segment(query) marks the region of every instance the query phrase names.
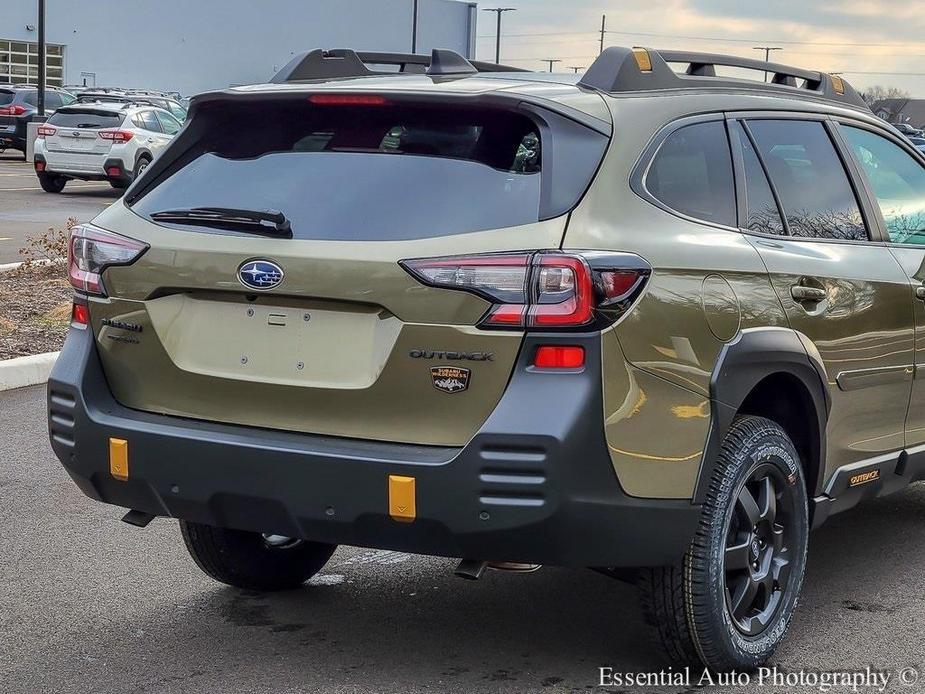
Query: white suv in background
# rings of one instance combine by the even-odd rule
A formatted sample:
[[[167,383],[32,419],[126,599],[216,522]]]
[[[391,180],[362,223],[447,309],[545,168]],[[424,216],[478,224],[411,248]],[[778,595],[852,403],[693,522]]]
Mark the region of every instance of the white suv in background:
[[[125,189],[167,145],[181,128],[181,123],[167,111],[147,105],[119,103],[93,103],[89,104],[75,104],[61,108],[44,124],[39,127],[35,147],[34,166],[41,186],[46,192],[60,193],[70,179],[93,180],[107,180],[114,188]]]

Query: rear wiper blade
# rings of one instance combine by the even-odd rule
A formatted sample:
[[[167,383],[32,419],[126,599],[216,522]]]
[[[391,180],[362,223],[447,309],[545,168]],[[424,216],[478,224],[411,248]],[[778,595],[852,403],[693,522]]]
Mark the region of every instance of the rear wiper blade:
[[[228,224],[255,228],[247,230],[252,233],[265,233],[275,236],[292,237],[291,224],[282,212],[275,210],[254,210],[219,207],[195,207],[197,208],[160,211],[150,215],[152,219],[176,223],[222,225]]]

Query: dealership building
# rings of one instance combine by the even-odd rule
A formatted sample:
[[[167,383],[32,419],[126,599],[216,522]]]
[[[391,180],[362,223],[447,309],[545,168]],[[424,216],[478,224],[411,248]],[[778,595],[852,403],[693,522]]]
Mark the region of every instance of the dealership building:
[[[175,0],[143,3],[122,0],[46,0],[47,79],[50,85],[116,86],[177,91],[185,95],[231,85],[264,82],[295,55],[311,48],[347,48],[408,53],[415,39],[418,52],[429,52],[432,47],[449,48],[469,57],[474,56],[477,10],[475,3],[458,0]],[[37,79],[37,0],[0,0],[0,83],[35,83]],[[416,33],[413,17],[417,5]]]

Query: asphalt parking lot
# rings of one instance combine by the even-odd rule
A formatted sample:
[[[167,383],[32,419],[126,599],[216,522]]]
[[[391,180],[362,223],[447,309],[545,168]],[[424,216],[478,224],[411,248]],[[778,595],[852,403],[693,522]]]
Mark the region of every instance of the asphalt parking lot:
[[[63,227],[69,217],[75,217],[80,221],[89,221],[107,206],[119,198],[122,192],[114,189],[106,182],[92,182],[70,181],[62,194],[48,194],[40,188],[31,164],[24,161],[20,152],[7,151],[0,155],[0,265],[21,260],[18,252],[26,243],[26,238],[43,233],[50,226]]]
[[[204,577],[184,551],[175,522],[160,518],[143,530],[119,522],[120,510],[85,499],[53,457],[46,440],[43,387],[0,393],[0,429],[4,446],[0,474],[0,690],[5,694],[44,692],[340,692],[572,692],[629,690],[597,687],[600,665],[637,673],[663,667],[646,635],[633,587],[589,571],[546,569],[527,575],[491,573],[475,584],[452,576],[454,561],[343,547],[313,583],[298,591],[263,596],[225,587]],[[925,489],[921,486],[835,518],[813,536],[804,596],[788,640],[775,659],[781,668],[838,671],[866,667],[893,671],[923,665],[925,542]],[[750,692],[805,691],[788,688],[738,687],[703,691]],[[683,689],[656,688],[630,691],[679,692]],[[923,691],[891,686],[887,691]]]

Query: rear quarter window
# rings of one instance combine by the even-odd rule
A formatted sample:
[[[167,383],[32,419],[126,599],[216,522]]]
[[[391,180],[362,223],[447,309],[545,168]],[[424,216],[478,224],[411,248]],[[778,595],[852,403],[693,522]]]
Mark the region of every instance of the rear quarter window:
[[[724,121],[713,121],[684,126],[671,133],[660,146],[649,168],[645,181],[646,188],[651,195],[670,209],[698,220],[733,227],[737,225],[734,179],[731,154]]]

